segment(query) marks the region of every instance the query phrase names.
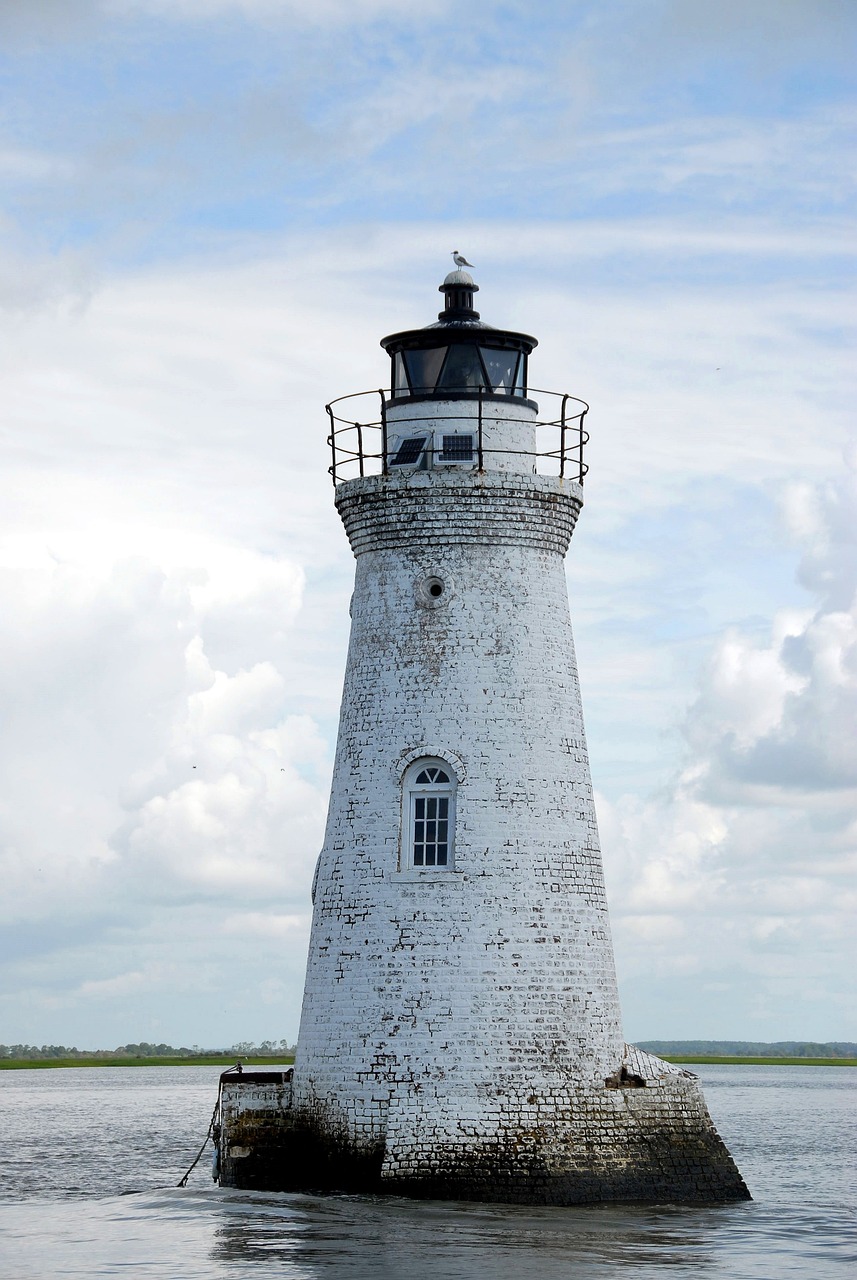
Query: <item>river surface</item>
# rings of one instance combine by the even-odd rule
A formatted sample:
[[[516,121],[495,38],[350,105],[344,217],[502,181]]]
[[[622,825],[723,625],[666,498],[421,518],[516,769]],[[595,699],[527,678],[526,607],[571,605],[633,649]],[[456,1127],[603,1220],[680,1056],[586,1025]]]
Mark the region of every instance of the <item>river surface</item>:
[[[283,1195],[221,1191],[210,1180],[210,1147],[183,1190],[176,1186],[202,1143],[214,1103],[220,1067],[85,1068],[0,1072],[0,1275],[5,1280],[43,1280],[109,1277],[149,1280],[530,1280],[830,1280],[857,1277],[857,1068],[720,1066],[692,1067],[702,1079],[712,1116],[754,1195],[753,1203],[704,1209],[669,1206],[541,1209],[364,1197]]]

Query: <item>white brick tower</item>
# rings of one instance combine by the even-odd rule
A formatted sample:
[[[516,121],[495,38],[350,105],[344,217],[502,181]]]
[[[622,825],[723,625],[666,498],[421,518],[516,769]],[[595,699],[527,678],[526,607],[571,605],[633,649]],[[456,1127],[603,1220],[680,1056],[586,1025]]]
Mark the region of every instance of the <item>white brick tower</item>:
[[[314,914],[298,1048],[276,1186],[557,1204],[612,1200],[712,1201],[747,1197],[746,1187],[712,1125],[694,1077],[624,1044],[622,1032],[563,561],[583,501],[583,403],[562,396],[545,415],[546,393],[528,391],[528,364],[536,339],[482,324],[472,302],[477,286],[465,271],[453,271],[441,286],[447,302],[437,324],[382,340],[392,360],[392,392],[381,394],[381,422],[348,426],[340,401],[331,410],[335,500],[357,561],[351,634],[327,829],[313,887]],[[234,1176],[237,1185],[272,1185],[270,1158],[264,1180]]]

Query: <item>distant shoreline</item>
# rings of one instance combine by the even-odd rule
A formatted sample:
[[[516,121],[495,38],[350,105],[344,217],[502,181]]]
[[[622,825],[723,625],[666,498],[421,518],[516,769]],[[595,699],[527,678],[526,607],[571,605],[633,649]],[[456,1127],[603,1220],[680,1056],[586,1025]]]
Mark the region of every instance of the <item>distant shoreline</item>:
[[[236,1064],[236,1057],[207,1055],[195,1057],[68,1058],[64,1059],[0,1059],[0,1070],[38,1070],[59,1068],[112,1067],[158,1067],[209,1066],[230,1067]],[[857,1058],[831,1058],[700,1055],[661,1055],[666,1061],[679,1065],[732,1065],[857,1067]],[[252,1055],[241,1059],[241,1065],[246,1067],[291,1065],[295,1059],[289,1056],[262,1056]]]
[[[852,1067],[857,1066],[857,1058],[835,1057],[760,1056],[702,1055],[665,1055],[658,1055],[674,1064],[704,1064],[786,1066],[841,1066]]]
[[[203,1066],[233,1067],[238,1060],[235,1055],[201,1055],[185,1057],[82,1057],[46,1059],[0,1059],[0,1070],[68,1068],[104,1067]],[[285,1055],[270,1056],[251,1055],[239,1058],[242,1066],[255,1066],[291,1065],[294,1060],[293,1056]]]

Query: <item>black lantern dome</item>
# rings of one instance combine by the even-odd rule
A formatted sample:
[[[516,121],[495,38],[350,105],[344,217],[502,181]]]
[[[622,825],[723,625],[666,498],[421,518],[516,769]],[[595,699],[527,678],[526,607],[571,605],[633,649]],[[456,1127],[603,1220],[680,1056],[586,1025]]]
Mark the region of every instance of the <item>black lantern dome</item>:
[[[537,344],[537,339],[524,334],[493,328],[482,321],[473,306],[474,296],[479,287],[465,270],[455,270],[448,274],[439,289],[445,296],[445,307],[435,323],[420,329],[397,333],[381,339],[381,345],[391,356],[391,401],[420,398],[452,399],[493,396],[527,398],[527,358]]]

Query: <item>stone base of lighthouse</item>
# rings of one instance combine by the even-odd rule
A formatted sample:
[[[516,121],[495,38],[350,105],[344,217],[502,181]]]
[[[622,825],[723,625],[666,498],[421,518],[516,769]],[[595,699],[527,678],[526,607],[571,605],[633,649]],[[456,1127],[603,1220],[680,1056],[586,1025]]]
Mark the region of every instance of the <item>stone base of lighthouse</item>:
[[[311,1082],[295,1081],[288,1094],[262,1086],[258,1076],[223,1083],[220,1146],[221,1184],[244,1189],[401,1195],[411,1197],[545,1205],[612,1203],[713,1203],[749,1199],[749,1191],[712,1123],[695,1076],[628,1045],[624,1059],[613,1076],[589,1084],[556,1078],[549,1086],[516,1093],[486,1083],[470,1095],[450,1094],[443,1078],[415,1080],[377,1097],[375,1108],[356,1126],[353,1105],[311,1099]]]

